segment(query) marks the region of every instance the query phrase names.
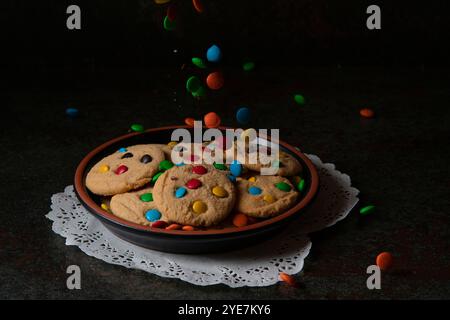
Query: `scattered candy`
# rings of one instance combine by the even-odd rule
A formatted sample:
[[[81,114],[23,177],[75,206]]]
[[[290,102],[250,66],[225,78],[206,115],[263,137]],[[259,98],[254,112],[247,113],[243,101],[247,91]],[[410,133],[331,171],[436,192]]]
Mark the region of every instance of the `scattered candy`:
[[[304,192],[303,191],[305,187],[305,180],[303,179],[301,179],[297,186],[297,188],[300,192]]]
[[[201,86],[201,82],[198,77],[194,76],[192,76],[187,80],[186,85],[186,89],[190,92],[196,92]]]
[[[158,210],[154,209],[150,209],[152,210],[148,210],[145,214],[146,219],[151,222],[154,222],[160,219],[161,218],[161,214]]]
[[[279,182],[274,185],[278,188],[278,189],[282,191],[289,192],[291,190],[291,186],[288,184],[284,182]]]
[[[204,116],[204,122],[207,128],[215,128],[219,127],[221,120],[219,116],[214,112],[210,112]]]
[[[220,198],[223,198],[228,196],[228,192],[223,188],[219,186],[215,186],[214,188],[213,186],[212,192],[214,195]]]
[[[192,2],[195,10],[199,13],[202,13],[204,10],[203,4],[202,4],[201,0],[193,0]]]
[[[178,224],[174,224],[176,223],[172,224],[166,227],[165,229],[168,230],[178,230],[182,228],[182,226]]]
[[[142,132],[144,131],[144,127],[140,124],[132,124],[131,126],[131,130],[137,132]]]
[[[169,160],[164,160],[159,163],[159,168],[160,170],[165,171],[173,167],[175,165]]]
[[[153,160],[151,156],[147,154],[143,156],[142,156],[140,160],[142,164],[143,163],[146,164],[152,161]]]
[[[239,213],[233,217],[233,222],[234,226],[239,227],[243,227],[247,225],[248,223],[248,218],[245,214]]]
[[[300,94],[295,94],[294,97],[295,102],[300,105],[304,105],[305,103],[305,98]]]
[[[170,22],[174,21],[176,16],[176,6],[173,4],[171,4],[167,9],[167,14],[166,12],[167,18],[168,18]]]
[[[383,252],[379,254],[376,259],[376,263],[379,268],[384,271],[388,270],[392,265],[393,261],[393,257],[392,257],[391,253],[387,252]]]
[[[231,182],[235,183],[236,181],[236,177],[232,175],[227,175],[227,176]]]
[[[187,225],[185,226],[183,226],[182,229],[184,231],[194,231],[195,229],[194,227]]]
[[[151,183],[154,184],[157,180],[163,173],[164,172],[159,172],[153,176],[151,180]]]
[[[226,165],[219,163],[215,163],[214,161],[213,165],[216,169],[221,170],[227,170],[227,169]]]
[[[369,118],[373,118],[375,114],[373,110],[368,108],[365,108],[360,110],[360,114],[362,117]]]
[[[185,121],[185,124],[191,127],[195,126],[194,125],[194,123],[195,119],[193,118],[185,118],[184,123]]]
[[[123,153],[128,151],[127,150],[127,149],[122,147],[123,148],[121,148],[117,151]]]
[[[116,170],[115,173],[118,175],[122,174],[128,171],[128,167],[124,165],[120,165]]]
[[[255,195],[259,195],[263,192],[262,191],[259,187],[253,186],[249,188],[248,191],[250,194]]]
[[[159,221],[153,222],[151,226],[151,227],[156,228],[166,228],[168,225],[168,223],[164,221],[160,220]]]
[[[101,206],[102,209],[106,211],[109,211],[109,207],[106,205],[108,204],[102,203]]]
[[[176,198],[180,198],[184,197],[187,192],[187,190],[183,187],[179,187],[175,192],[175,196]]]
[[[248,181],[252,182],[256,182],[256,177],[252,177],[248,178]]]
[[[149,202],[153,201],[153,197],[152,193],[145,193],[140,196],[140,200],[144,202]]]
[[[249,108],[245,107],[240,107],[242,108],[239,108],[236,114],[236,118],[239,123],[244,124],[248,123],[250,121],[250,117],[251,113]]]
[[[128,152],[124,154],[121,158],[122,159],[129,158],[133,157],[133,154]]]
[[[243,65],[243,70],[248,72],[249,71],[253,70],[255,67],[255,63],[250,61],[246,62]]]
[[[77,117],[79,113],[78,109],[74,108],[67,108],[65,111],[66,115],[72,118]]]
[[[288,273],[280,272],[279,276],[282,281],[285,282],[291,286],[295,286],[297,285],[295,280],[293,276],[286,274]]]
[[[223,76],[221,72],[217,71],[209,74],[206,79],[206,82],[209,88],[213,90],[217,90],[223,87],[224,81],[224,80]]]
[[[207,169],[203,166],[199,165],[198,166],[194,166],[192,169],[192,172],[196,174],[202,175],[207,173]]]
[[[196,189],[202,186],[202,182],[200,180],[196,179],[190,179],[190,180],[186,182],[186,187],[190,189]]]
[[[366,215],[371,213],[375,210],[375,206],[373,205],[370,205],[366,206],[360,209],[360,214],[362,215]]]
[[[268,194],[266,194],[265,196],[264,194],[263,200],[268,203],[273,203],[275,200],[272,195]]]
[[[230,167],[230,171],[232,175],[237,177],[241,175],[242,171],[242,165],[236,160],[235,160],[231,163]]]
[[[100,172],[104,173],[109,171],[109,166],[107,165],[103,165],[99,167],[99,172]]]
[[[203,213],[207,211],[207,205],[203,202],[199,200],[197,200],[193,203],[192,207],[193,211],[198,214],[199,214]]]
[[[220,48],[216,45],[212,45],[207,51],[207,52],[206,56],[208,61],[213,62],[218,62],[221,60],[222,56],[222,54]]]
[[[193,57],[192,59],[192,63],[199,68],[203,69],[207,67],[205,61],[204,63],[203,59],[197,57]]]
[[[199,89],[194,92],[192,92],[192,96],[195,98],[201,98],[206,96],[206,91],[205,87],[201,86],[200,85]]]
[[[164,19],[163,25],[165,30],[171,31],[172,30],[175,28],[175,22],[170,20],[168,16],[167,15]]]

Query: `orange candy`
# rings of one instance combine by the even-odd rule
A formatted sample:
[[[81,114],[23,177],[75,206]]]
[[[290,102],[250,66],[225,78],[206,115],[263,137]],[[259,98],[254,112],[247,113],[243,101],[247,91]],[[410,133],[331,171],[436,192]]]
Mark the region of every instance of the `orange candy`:
[[[388,252],[383,252],[379,254],[376,259],[376,263],[379,268],[384,271],[389,269],[392,265],[393,261],[393,259],[392,255]]]
[[[195,230],[194,227],[187,225],[186,225],[182,227],[182,230],[185,231],[193,231]]]
[[[203,4],[202,4],[201,0],[193,0],[192,2],[195,9],[198,13],[202,13],[204,10]]]
[[[365,108],[360,110],[360,114],[362,117],[369,118],[373,118],[375,114],[373,110],[368,108]]]
[[[185,117],[184,123],[191,127],[195,126],[194,125],[194,123],[195,119],[193,118],[188,118],[190,117],[186,118]]]
[[[182,228],[182,226],[178,224],[172,224],[168,226],[164,229],[169,230],[177,230]]]
[[[206,82],[209,88],[213,90],[217,90],[221,88],[224,84],[224,79],[222,73],[217,71],[209,74],[206,79]]]
[[[220,124],[221,120],[219,116],[214,112],[210,112],[204,116],[204,122],[207,128],[217,128]]]
[[[285,282],[291,286],[295,286],[297,285],[295,280],[294,277],[286,273],[282,272],[280,272],[279,276],[282,281]]]
[[[233,219],[233,224],[237,227],[243,227],[247,225],[248,223],[248,218],[245,214],[239,213],[235,215]]]

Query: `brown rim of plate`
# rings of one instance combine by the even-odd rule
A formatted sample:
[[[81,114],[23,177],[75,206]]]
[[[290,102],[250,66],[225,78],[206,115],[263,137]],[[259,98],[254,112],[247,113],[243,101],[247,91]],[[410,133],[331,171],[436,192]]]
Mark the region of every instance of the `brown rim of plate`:
[[[143,231],[158,233],[177,235],[209,235],[226,234],[253,230],[268,226],[285,219],[291,216],[310,203],[318,190],[319,180],[317,170],[310,160],[301,152],[296,149],[292,146],[283,141],[279,140],[279,144],[302,159],[308,168],[311,175],[311,182],[308,191],[304,196],[299,203],[285,212],[277,216],[252,224],[242,227],[229,227],[221,229],[197,230],[192,231],[176,230],[168,230],[160,228],[155,228],[134,223],[120,218],[110,213],[103,210],[88,194],[84,181],[85,169],[93,157],[111,145],[120,141],[143,133],[133,132],[113,139],[99,146],[87,154],[81,161],[76,170],[74,183],[76,192],[83,202],[99,215],[106,219],[117,223],[120,225]],[[166,130],[172,130],[180,128],[192,129],[192,127],[185,125],[179,126],[171,126],[148,129],[143,132],[154,132]],[[229,129],[235,129],[230,127],[218,127],[222,130]],[[263,138],[270,140],[267,136]]]

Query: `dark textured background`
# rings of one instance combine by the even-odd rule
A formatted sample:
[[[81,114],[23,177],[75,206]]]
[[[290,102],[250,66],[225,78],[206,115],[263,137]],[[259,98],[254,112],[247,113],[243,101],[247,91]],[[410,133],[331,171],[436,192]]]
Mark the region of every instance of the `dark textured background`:
[[[449,178],[449,79],[443,2],[432,1],[425,5],[376,3],[382,7],[382,31],[371,31],[365,28],[367,1],[334,2],[330,1],[208,1],[207,12],[201,16],[194,14],[189,1],[179,2],[180,20],[177,30],[169,33],[160,28],[164,10],[147,1],[100,1],[78,2],[82,9],[82,31],[68,31],[65,27],[65,1],[39,2],[3,1],[1,7],[6,57],[0,61],[8,85],[0,87],[3,102],[0,141],[3,151],[1,192],[3,221],[0,227],[0,298],[57,298],[276,299],[450,298]],[[131,123],[138,122],[150,127],[181,123],[185,116],[199,117],[211,110],[218,112],[226,125],[236,125],[234,114],[239,104],[247,104],[255,115],[250,126],[280,128],[282,139],[300,146],[304,152],[316,154],[351,176],[353,184],[361,191],[361,205],[374,203],[378,209],[372,216],[360,217],[356,209],[335,227],[313,234],[313,249],[297,279],[301,285],[299,290],[279,284],[270,287],[230,289],[224,286],[198,287],[179,281],[107,264],[83,254],[78,248],[64,246],[64,239],[51,231],[51,223],[43,216],[49,211],[50,197],[71,183],[76,165],[87,152],[101,143],[126,132]],[[211,92],[205,101],[196,101],[185,92],[184,83],[190,74],[206,75],[189,66],[190,56],[201,55],[211,43],[221,44],[225,60],[218,66],[226,75],[226,86],[218,92]],[[391,250],[395,258],[394,270],[383,274],[381,291],[369,291],[366,287],[366,266],[373,264],[377,253]],[[66,266],[77,263],[82,269],[82,291],[66,290]],[[247,75],[238,68],[245,57],[257,61],[257,68]],[[377,113],[375,120],[360,119],[358,109],[371,106]],[[308,101],[304,107],[295,106],[291,95],[302,92]],[[80,118],[68,119],[63,112],[68,106],[80,109]]]

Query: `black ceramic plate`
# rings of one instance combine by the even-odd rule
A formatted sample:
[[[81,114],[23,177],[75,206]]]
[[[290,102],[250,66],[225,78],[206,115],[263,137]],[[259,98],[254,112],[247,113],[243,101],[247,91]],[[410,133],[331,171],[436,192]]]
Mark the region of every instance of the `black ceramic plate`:
[[[136,245],[156,250],[177,253],[193,253],[218,252],[244,246],[265,239],[269,239],[274,232],[281,231],[283,226],[292,219],[301,219],[301,213],[313,199],[318,190],[319,182],[317,171],[311,161],[301,152],[287,143],[280,141],[280,149],[291,154],[299,160],[303,167],[302,177],[306,182],[306,187],[299,202],[291,209],[275,217],[240,228],[228,227],[220,229],[196,230],[192,231],[168,230],[139,225],[119,218],[103,210],[100,206],[100,198],[88,191],[85,185],[85,178],[87,173],[93,165],[106,156],[116,151],[120,148],[137,144],[156,143],[166,143],[170,141],[173,130],[179,128],[193,129],[186,126],[173,126],[146,130],[142,133],[131,133],[111,140],[94,149],[83,159],[77,168],[75,175],[75,190],[78,197],[87,210],[101,221],[107,229],[120,238]],[[220,130],[226,130],[222,126]]]

